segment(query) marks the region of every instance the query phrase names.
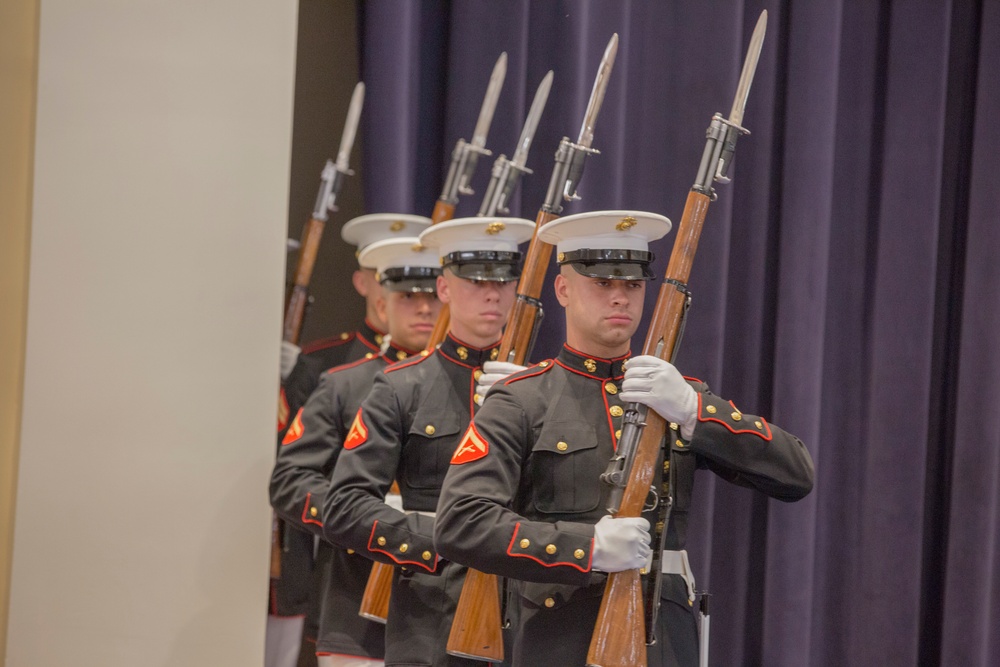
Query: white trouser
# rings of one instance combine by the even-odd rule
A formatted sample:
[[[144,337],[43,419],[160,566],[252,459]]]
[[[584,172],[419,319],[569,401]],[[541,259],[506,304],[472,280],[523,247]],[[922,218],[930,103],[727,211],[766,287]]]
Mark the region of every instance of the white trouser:
[[[295,667],[297,663],[301,644],[304,622],[304,616],[283,617],[268,615],[267,620],[265,642],[265,667]]]
[[[343,655],[317,655],[317,661],[318,667],[384,667],[384,661],[376,659]]]
[[[693,604],[695,597],[695,579],[691,568],[686,550],[665,550],[661,555],[661,572],[664,574],[673,574],[680,575],[685,581],[687,586],[689,602]]]

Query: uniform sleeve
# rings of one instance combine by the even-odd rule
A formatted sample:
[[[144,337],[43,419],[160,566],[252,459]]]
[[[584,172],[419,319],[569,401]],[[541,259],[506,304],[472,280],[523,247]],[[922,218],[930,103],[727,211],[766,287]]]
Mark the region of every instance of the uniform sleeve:
[[[347,436],[322,511],[324,536],[329,541],[381,562],[416,567],[428,572],[438,573],[439,558],[432,544],[433,518],[416,513],[406,514],[385,504],[384,499],[396,475],[403,443],[405,410],[401,405],[397,392],[384,373],[376,375],[373,388],[359,410]]]
[[[270,499],[272,506],[282,519],[311,533],[322,536],[321,507],[329,486],[329,478],[341,449],[341,435],[344,431],[335,376],[326,376],[294,418],[281,441],[270,481]]]
[[[714,395],[703,383],[696,383],[699,405],[696,425],[689,444],[678,439],[676,432],[672,432],[676,448],[688,447],[704,459],[707,467],[729,481],[758,490],[774,498],[788,502],[801,499],[812,490],[814,478],[813,461],[804,444],[795,436],[769,423],[762,417],[744,413],[731,402]]]
[[[288,378],[282,383],[279,410],[278,445],[282,441],[291,423],[292,419],[301,407],[306,403],[308,398],[317,388],[323,370],[317,361],[301,353]],[[288,416],[283,420],[279,414],[284,410]]]
[[[590,524],[567,521],[546,522],[528,520],[512,510],[522,479],[522,466],[532,448],[532,427],[517,400],[506,387],[499,387],[490,394],[457,448],[444,483],[438,506],[435,527],[435,544],[443,557],[483,571],[532,582],[583,585],[591,581],[591,559],[594,529]]]

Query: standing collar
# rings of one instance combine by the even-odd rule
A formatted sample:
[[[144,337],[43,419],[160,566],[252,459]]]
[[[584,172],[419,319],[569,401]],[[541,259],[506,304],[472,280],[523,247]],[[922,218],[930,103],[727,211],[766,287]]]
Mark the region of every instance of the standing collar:
[[[390,337],[385,352],[381,354],[389,363],[393,363],[407,359],[420,352],[404,348],[395,344]]]
[[[478,348],[468,344],[456,338],[449,332],[437,350],[444,356],[454,362],[471,368],[480,367],[485,361],[496,360],[498,356],[500,341],[486,348]]]
[[[630,357],[631,353],[611,359],[607,359],[595,356],[589,356],[571,347],[565,343],[557,358],[557,363],[572,371],[585,376],[600,380],[622,378],[624,374],[623,362]]]
[[[366,317],[363,323],[357,332],[358,337],[368,346],[378,350],[381,346],[385,332],[375,328]]]

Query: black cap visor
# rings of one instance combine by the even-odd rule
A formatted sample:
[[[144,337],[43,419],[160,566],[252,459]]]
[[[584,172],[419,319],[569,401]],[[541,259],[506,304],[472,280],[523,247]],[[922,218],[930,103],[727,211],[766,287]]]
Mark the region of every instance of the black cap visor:
[[[436,291],[436,279],[441,270],[431,267],[393,267],[382,272],[379,277],[379,281],[383,288],[389,291],[400,292],[417,292],[432,293]]]
[[[593,249],[583,249],[559,254],[558,261],[560,265],[567,264],[571,266],[579,273],[587,277],[620,280],[651,280],[655,276],[648,266],[654,257],[651,252],[645,251],[618,249],[597,250]]]
[[[521,274],[520,263],[521,253],[517,252],[487,251],[464,251],[450,253],[443,258],[443,265],[461,278],[477,282],[510,282],[518,280]]]

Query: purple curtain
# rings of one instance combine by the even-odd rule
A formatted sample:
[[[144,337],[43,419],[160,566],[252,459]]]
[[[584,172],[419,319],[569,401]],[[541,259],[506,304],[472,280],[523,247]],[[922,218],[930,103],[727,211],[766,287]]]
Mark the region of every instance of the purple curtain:
[[[497,154],[512,152],[535,88],[548,69],[555,70],[554,86],[527,164],[536,172],[524,180],[511,210],[533,220],[545,194],[557,142],[566,135],[576,138],[599,59],[613,31],[622,39],[593,145],[602,152],[589,158],[578,202],[566,206],[563,214],[608,208],[643,208],[679,220],[704,144],[704,131],[714,111],[728,113],[751,31],[762,8],[769,10],[768,32],[743,124],[753,133],[741,139],[730,185],[717,185],[691,278],[695,298],[677,365],[749,411],[763,414],[806,440],[817,466],[817,486],[808,499],[790,506],[700,475],[689,545],[701,587],[713,593],[712,663],[722,665],[1000,665],[1000,306],[1000,185],[994,164],[1000,152],[1000,0],[806,1],[470,0],[455,2],[368,0],[359,4],[363,78],[369,89],[363,121],[367,209],[429,214],[442,185],[451,148],[459,137],[470,139],[493,61],[506,49],[509,71],[487,145]],[[547,312],[534,359],[553,355],[564,335],[561,313],[551,294],[546,294]],[[673,242],[670,235],[655,250],[661,276]],[[474,187],[484,193],[491,157],[479,166]],[[475,215],[478,197],[465,197],[456,215]]]

